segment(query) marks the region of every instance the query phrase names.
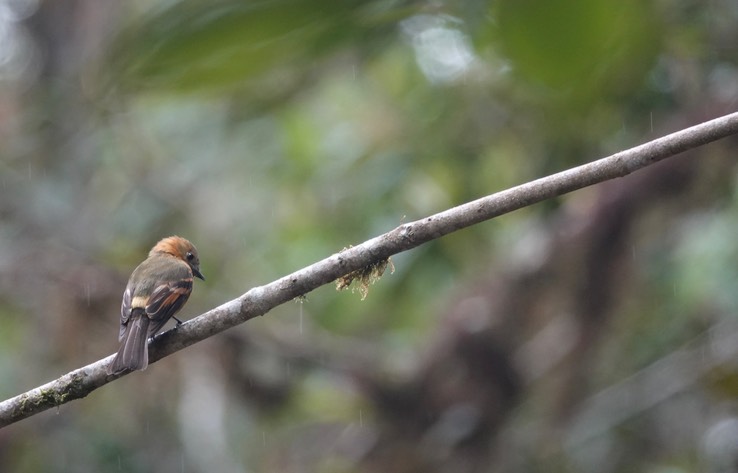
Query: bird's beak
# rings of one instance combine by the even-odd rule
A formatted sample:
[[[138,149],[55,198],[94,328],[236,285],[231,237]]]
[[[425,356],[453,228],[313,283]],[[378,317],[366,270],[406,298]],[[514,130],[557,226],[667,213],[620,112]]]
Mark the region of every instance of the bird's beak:
[[[194,275],[204,281],[205,280],[204,276],[200,273],[199,269],[193,267],[192,270]]]

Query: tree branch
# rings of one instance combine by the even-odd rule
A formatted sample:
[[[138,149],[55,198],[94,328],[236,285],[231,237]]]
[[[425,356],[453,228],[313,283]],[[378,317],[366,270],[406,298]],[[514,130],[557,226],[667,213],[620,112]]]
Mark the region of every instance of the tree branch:
[[[520,185],[470,202],[413,222],[406,223],[389,232],[338,253],[266,285],[253,288],[241,296],[188,321],[177,328],[160,335],[149,345],[151,363],[191,345],[267,312],[277,306],[294,299],[350,273],[453,232],[553,197],[608,180],[624,176],[649,165],[682,152],[738,133],[738,113],[733,113],[669,135],[599,160]],[[57,379],[0,403],[0,428],[46,410],[86,396],[96,389],[122,376],[107,376],[106,367],[112,360],[112,355],[66,374]]]

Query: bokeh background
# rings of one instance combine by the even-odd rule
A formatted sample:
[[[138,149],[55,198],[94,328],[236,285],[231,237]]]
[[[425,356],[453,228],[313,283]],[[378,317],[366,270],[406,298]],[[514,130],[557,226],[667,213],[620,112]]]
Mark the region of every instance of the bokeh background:
[[[160,237],[179,233],[198,245],[204,274],[182,314],[185,319],[397,225],[529,180],[589,161],[737,109],[738,101],[738,4],[732,0],[465,0],[294,0],[224,1],[0,0],[0,398],[6,399],[116,351],[119,302],[129,273]],[[738,472],[738,196],[736,192],[736,137],[695,150],[630,176],[510,214],[393,257],[395,271],[374,284],[367,298],[329,286],[93,392],[90,396],[0,430],[0,471],[7,472],[575,472]]]

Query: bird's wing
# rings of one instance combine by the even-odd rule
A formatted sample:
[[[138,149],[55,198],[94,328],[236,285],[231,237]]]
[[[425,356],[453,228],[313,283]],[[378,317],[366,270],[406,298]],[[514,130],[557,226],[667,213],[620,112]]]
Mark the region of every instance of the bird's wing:
[[[163,283],[156,287],[152,293],[145,308],[146,313],[152,322],[149,328],[149,335],[153,335],[157,333],[166,322],[179,311],[188,299],[192,291],[193,281],[191,277]]]

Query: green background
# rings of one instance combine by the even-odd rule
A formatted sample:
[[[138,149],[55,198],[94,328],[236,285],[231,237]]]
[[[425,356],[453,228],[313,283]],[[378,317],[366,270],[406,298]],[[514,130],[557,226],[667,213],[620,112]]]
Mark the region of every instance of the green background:
[[[178,233],[198,245],[206,282],[198,281],[181,317],[188,318],[347,247],[411,221],[494,192],[625,149],[736,109],[738,94],[738,8],[733,1],[533,0],[409,1],[307,0],[118,2],[79,0],[5,3],[0,36],[0,399],[11,397],[116,351],[119,302],[128,276],[158,238]],[[738,455],[738,320],[735,138],[731,137],[630,176],[540,204],[445,237],[393,258],[395,270],[372,286],[367,298],[329,286],[93,392],[90,396],[0,430],[0,472],[158,471],[403,472],[619,472],[733,471]]]

